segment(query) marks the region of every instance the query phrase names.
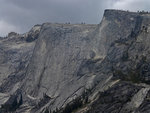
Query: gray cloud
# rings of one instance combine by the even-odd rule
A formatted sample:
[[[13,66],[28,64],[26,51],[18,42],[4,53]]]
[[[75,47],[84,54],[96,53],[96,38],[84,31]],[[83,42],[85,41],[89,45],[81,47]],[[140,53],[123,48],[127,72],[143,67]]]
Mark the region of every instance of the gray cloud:
[[[37,24],[41,24],[45,22],[53,22],[66,23],[64,22],[79,23],[84,22],[92,24],[92,23],[96,24],[100,22],[103,14],[104,9],[108,8],[121,9],[126,9],[135,11],[145,9],[143,10],[148,10],[150,4],[150,0],[0,0],[0,35],[5,35],[9,32],[11,31],[15,31],[21,33],[28,31],[33,25]]]

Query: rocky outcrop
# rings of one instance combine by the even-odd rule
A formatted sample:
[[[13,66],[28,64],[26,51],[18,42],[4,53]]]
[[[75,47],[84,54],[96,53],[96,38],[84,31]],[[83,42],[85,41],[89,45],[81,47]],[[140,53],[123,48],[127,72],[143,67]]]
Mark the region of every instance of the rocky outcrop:
[[[27,42],[31,42],[37,39],[39,35],[39,33],[41,29],[41,25],[35,25],[27,34],[26,32],[26,37],[25,38]]]
[[[33,53],[33,51],[35,44],[36,41],[34,41],[30,43],[27,42],[26,39],[27,38],[25,34],[18,34],[14,32],[10,32],[8,36],[3,38],[2,36],[0,39],[0,93],[0,103],[1,107],[6,105],[6,107],[8,107],[7,103],[9,103],[10,107],[16,97],[18,96],[18,89],[19,89],[22,82],[25,78],[25,74],[31,57]],[[6,109],[4,110],[4,109],[0,112],[5,111],[3,112],[6,113],[7,110]],[[14,108],[10,108],[8,109],[13,109],[14,111]],[[21,95],[21,90],[20,93]],[[26,34],[28,34],[27,32]]]
[[[69,113],[73,112],[80,113],[128,113],[132,112],[137,113],[145,113],[149,111],[148,107],[149,105],[149,85],[150,79],[149,75],[150,71],[149,47],[150,23],[150,14],[121,11],[119,10],[105,10],[103,18],[100,24],[96,25],[80,24],[59,24],[45,23],[42,25],[35,25],[29,32],[22,35],[13,33],[11,33],[8,37],[0,39],[1,44],[0,55],[1,55],[0,64],[5,66],[0,66],[1,71],[0,75],[1,79],[0,91],[1,107],[1,111],[11,111],[18,113],[46,113],[50,112],[65,113]],[[16,103],[14,109],[11,109],[14,102]],[[5,107],[9,102],[9,108]]]

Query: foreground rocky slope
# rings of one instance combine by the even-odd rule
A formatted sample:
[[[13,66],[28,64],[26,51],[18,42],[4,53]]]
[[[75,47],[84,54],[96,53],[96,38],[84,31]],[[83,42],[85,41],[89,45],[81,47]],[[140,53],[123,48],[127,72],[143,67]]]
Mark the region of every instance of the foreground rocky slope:
[[[150,89],[149,85],[150,79],[150,70],[149,57],[150,49],[149,45],[150,39],[150,14],[146,13],[138,13],[114,10],[105,10],[105,12],[101,23],[97,25],[57,24],[46,23],[42,25],[38,25],[33,27],[30,32],[22,35],[11,33],[8,37],[0,39],[1,47],[1,52],[0,67],[1,71],[0,75],[1,79],[0,92],[0,96],[1,112],[28,113],[51,113],[49,112],[61,113],[128,113],[132,112],[137,113],[149,113],[149,99]]]

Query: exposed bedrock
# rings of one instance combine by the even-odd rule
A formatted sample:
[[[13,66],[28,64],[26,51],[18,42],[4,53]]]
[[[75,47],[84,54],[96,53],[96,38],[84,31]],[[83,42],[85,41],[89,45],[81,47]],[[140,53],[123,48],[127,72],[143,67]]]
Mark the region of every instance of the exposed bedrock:
[[[139,13],[116,10],[105,10],[101,23],[97,25],[81,24],[59,24],[45,23],[42,25],[36,25],[27,33],[22,35],[11,32],[8,37],[0,39],[1,46],[0,51],[0,73],[1,80],[0,93],[1,91],[0,97],[2,106],[1,110],[6,111],[6,107],[7,103],[12,103],[17,101],[14,112],[19,113],[47,113],[51,111],[54,111],[58,113],[69,113],[73,112],[78,113],[128,113],[132,112],[137,113],[146,113],[150,110],[147,108],[149,105],[150,61],[150,44],[150,13]],[[9,112],[11,107],[10,105]]]

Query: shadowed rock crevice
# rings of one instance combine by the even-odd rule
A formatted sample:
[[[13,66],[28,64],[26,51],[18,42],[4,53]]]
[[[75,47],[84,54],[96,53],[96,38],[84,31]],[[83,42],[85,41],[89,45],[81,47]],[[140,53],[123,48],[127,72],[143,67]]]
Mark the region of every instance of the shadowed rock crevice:
[[[11,95],[9,99],[8,98],[7,102],[4,103],[6,104],[2,104],[0,110],[1,113],[14,112],[17,108],[18,110],[19,106],[23,104],[22,96],[21,91],[17,90],[15,94]]]

